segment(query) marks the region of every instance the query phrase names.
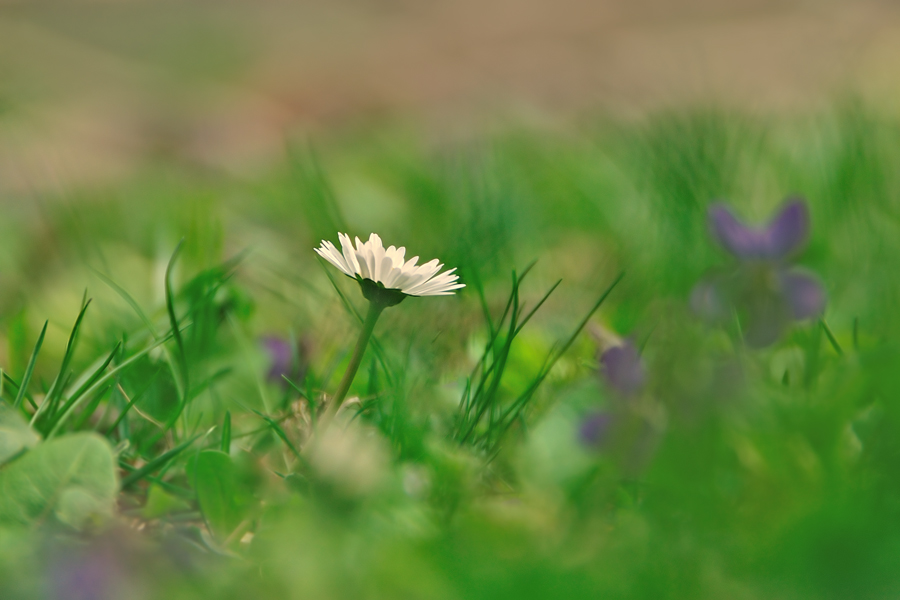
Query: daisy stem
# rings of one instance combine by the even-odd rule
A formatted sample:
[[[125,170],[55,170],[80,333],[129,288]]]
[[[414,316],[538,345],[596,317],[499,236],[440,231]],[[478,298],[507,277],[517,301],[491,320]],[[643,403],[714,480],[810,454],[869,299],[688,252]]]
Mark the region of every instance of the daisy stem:
[[[333,396],[327,404],[324,412],[319,420],[318,429],[320,433],[325,430],[340,408],[347,394],[364,356],[367,346],[379,317],[386,305],[379,302],[370,301],[368,311],[348,367]]]

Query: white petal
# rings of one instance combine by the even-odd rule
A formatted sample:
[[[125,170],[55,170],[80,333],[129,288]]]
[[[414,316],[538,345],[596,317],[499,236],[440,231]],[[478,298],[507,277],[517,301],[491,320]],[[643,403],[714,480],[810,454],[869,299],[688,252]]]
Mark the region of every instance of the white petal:
[[[419,272],[429,278],[433,276],[440,271],[443,266],[436,258],[432,260],[419,267]]]
[[[359,268],[358,272],[361,277],[371,279],[372,279],[369,258],[370,254],[367,247],[362,244],[358,237],[356,239],[356,246],[355,255]]]
[[[345,262],[331,242],[323,241],[321,247],[314,249],[318,254],[333,265],[346,274],[350,275],[351,274]]]
[[[404,271],[413,271],[417,268],[416,264],[419,259],[418,255],[414,257],[407,261],[403,266]]]
[[[380,281],[387,289],[393,287],[389,282],[393,279],[391,275],[393,270],[392,268],[393,264],[391,258],[387,256],[383,256],[378,264],[377,277],[376,281]]]
[[[373,269],[373,279],[376,281],[381,282],[382,278],[385,273],[384,265],[385,251],[380,237],[373,233],[370,237],[369,243],[371,252]],[[390,261],[388,264],[388,270],[390,267]]]
[[[391,256],[394,266],[401,267],[404,262],[405,251],[405,247],[395,248],[394,246],[390,246],[386,252],[387,256]]]
[[[349,236],[339,232],[339,239],[342,247],[344,260],[345,260],[346,264],[351,271],[350,275],[353,276],[359,273],[359,264],[356,257],[352,242]]]

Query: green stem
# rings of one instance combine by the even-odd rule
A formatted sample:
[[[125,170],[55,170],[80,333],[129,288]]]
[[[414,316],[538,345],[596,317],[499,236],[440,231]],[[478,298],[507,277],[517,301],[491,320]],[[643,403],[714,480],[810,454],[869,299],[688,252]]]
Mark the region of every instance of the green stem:
[[[325,410],[319,420],[318,431],[323,432],[340,408],[347,394],[362,361],[366,349],[380,315],[386,306],[382,303],[370,301],[368,311],[348,367],[333,396],[327,403]]]

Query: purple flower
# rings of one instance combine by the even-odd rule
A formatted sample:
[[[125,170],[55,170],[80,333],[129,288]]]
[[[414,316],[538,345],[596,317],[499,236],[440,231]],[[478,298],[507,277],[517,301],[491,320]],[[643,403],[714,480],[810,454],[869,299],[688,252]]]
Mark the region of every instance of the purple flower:
[[[54,549],[48,562],[48,597],[53,600],[113,600],[121,597],[127,578],[127,574],[121,556],[123,549],[109,539],[93,541],[80,547],[68,545]]]
[[[602,376],[610,387],[623,396],[632,396],[641,390],[645,382],[645,374],[643,365],[637,350],[631,341],[625,341],[622,345],[613,347],[603,352],[600,358]]]
[[[296,349],[287,339],[274,335],[262,337],[261,343],[269,360],[269,367],[266,377],[269,382],[280,384],[285,384],[283,376],[296,380],[301,379],[304,373],[305,351],[305,346],[302,342]]]
[[[734,311],[738,313],[746,342],[753,347],[763,347],[775,342],[793,321],[817,316],[823,312],[826,300],[825,291],[816,276],[804,270],[790,267],[789,262],[805,245],[809,234],[809,215],[805,200],[794,198],[789,200],[769,223],[761,227],[749,227],[737,219],[727,206],[717,203],[709,208],[709,221],[712,237],[737,260],[737,266],[729,272],[702,281],[692,291],[690,303],[695,312],[709,319],[718,320],[726,318]]]
[[[583,419],[579,428],[579,439],[585,445],[591,447],[600,447],[607,439],[610,427],[614,418],[609,412],[592,412]]]
[[[643,362],[637,349],[629,339],[603,351],[600,357],[602,378],[613,393],[609,407],[591,412],[584,416],[578,428],[578,439],[585,447],[608,454],[626,476],[636,476],[650,461],[663,431],[660,415],[661,406],[650,396],[642,394],[647,378]]]
[[[638,351],[629,339],[619,345],[609,348],[600,355],[601,377],[619,400],[635,396],[643,389],[646,378],[644,368]],[[578,436],[583,445],[595,448],[605,447],[612,432],[620,421],[622,415],[627,409],[623,402],[615,402],[610,410],[594,411],[584,417],[579,427]]]
[[[737,219],[726,205],[719,203],[713,204],[709,209],[709,220],[713,235],[722,246],[740,260],[783,260],[801,249],[808,239],[809,227],[809,215],[805,202],[797,197],[787,200],[779,213],[765,227],[748,227]]]

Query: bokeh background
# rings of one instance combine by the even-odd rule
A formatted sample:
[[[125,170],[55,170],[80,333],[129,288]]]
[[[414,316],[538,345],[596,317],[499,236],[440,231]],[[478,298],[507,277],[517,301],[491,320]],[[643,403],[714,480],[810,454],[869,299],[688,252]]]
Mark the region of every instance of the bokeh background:
[[[576,112],[605,110],[631,118],[649,109],[695,103],[737,106],[751,111],[815,107],[841,93],[860,93],[887,110],[897,110],[897,65],[900,60],[900,10],[894,2],[768,0],[592,1],[489,0],[422,3],[402,0],[357,0],[280,2],[52,1],[3,1],[0,5],[0,183],[5,197],[26,198],[32,193],[127,178],[144,160],[163,158],[243,175],[283,158],[285,135],[317,133],[384,119],[422,120],[435,135],[460,135],[489,121],[515,119],[551,126]]]
[[[55,506],[38,524],[12,519],[0,497],[0,597],[60,600],[86,580],[85,598],[706,598],[712,599],[891,598],[900,594],[900,463],[897,358],[900,233],[900,5],[889,1],[661,0],[258,1],[0,0],[0,367],[10,376],[0,394],[10,404],[45,320],[49,322],[30,391],[41,402],[63,364],[87,374],[123,341],[112,368],[141,351],[147,355],[77,410],[62,432],[97,431],[125,489],[114,495],[115,515],[92,528]],[[813,227],[797,263],[817,274],[829,296],[824,320],[796,323],[770,348],[747,349],[738,322],[709,328],[688,309],[691,289],[730,260],[708,235],[707,206],[723,199],[747,222],[763,223],[792,192],[806,196]],[[351,393],[361,399],[359,422],[311,467],[289,450],[308,425],[308,404],[270,372],[272,338],[293,349],[291,376],[307,376],[307,393],[318,398],[334,389],[357,331],[351,308],[363,306],[355,285],[316,260],[311,248],[341,230],[365,237],[371,230],[415,254],[457,267],[467,288],[452,298],[409,300],[384,315],[377,332],[382,354],[369,355]],[[520,297],[531,308],[558,279],[564,280],[512,346],[496,396],[503,407],[519,397],[620,271],[627,275],[550,372],[508,435],[480,427],[473,439],[459,440],[460,398],[481,354],[499,356],[487,333],[510,297],[510,273],[537,260]],[[600,450],[578,438],[585,417],[616,405],[597,358],[611,339],[640,344],[648,375],[641,402],[623,412],[652,433],[637,452],[627,434]],[[216,521],[195,493],[197,454],[219,449],[239,484],[238,517]],[[170,331],[169,298],[175,315],[192,321],[180,366],[173,342],[151,352],[152,337]],[[134,472],[175,450],[197,430],[207,433],[153,476],[127,481]],[[93,298],[70,357],[66,344],[84,298]],[[181,406],[186,371],[195,385],[188,406]]]

